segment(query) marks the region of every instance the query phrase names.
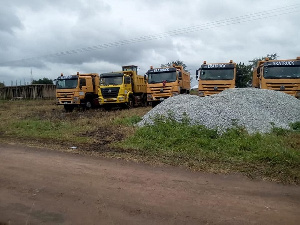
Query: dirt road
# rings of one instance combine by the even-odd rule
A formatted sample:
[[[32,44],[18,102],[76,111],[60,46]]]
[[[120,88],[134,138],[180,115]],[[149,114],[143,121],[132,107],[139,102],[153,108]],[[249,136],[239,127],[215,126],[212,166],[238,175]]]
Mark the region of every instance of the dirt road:
[[[166,167],[156,167],[119,160],[105,159],[48,150],[0,144],[0,224],[273,224],[299,224],[300,218],[300,188],[296,186],[286,186],[278,184],[260,181],[252,181],[244,177],[236,175],[217,175],[186,171],[180,168]]]

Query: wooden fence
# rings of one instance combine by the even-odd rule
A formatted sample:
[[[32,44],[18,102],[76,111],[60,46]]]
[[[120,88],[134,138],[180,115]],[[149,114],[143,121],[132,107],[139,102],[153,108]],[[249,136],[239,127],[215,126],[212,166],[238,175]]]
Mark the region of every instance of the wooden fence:
[[[56,90],[56,86],[51,84],[33,84],[35,85],[30,85],[12,86],[0,88],[0,99],[8,100],[15,99],[54,99],[55,97]]]

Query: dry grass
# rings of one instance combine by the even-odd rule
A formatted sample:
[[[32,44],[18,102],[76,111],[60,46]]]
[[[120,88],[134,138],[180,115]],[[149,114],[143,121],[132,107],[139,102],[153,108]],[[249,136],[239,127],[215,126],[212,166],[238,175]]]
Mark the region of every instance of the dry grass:
[[[50,147],[51,143],[60,144],[64,146],[72,145],[105,143],[107,144],[115,140],[119,140],[133,134],[135,129],[131,126],[126,126],[116,122],[134,115],[141,116],[145,114],[151,108],[136,108],[128,110],[113,110],[107,111],[102,108],[85,111],[79,110],[75,110],[71,113],[66,113],[62,106],[56,106],[52,100],[23,100],[21,101],[1,101],[0,114],[1,119],[0,132],[3,141],[14,139],[25,142],[42,141],[45,146]]]

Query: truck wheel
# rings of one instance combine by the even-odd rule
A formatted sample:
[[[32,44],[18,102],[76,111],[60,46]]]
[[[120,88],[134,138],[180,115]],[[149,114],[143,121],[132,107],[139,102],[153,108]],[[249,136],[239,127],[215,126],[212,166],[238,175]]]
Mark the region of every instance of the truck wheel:
[[[91,101],[87,100],[85,105],[86,109],[90,109],[92,106],[92,105]]]
[[[64,105],[64,108],[66,112],[72,112],[74,108],[74,106],[72,105]]]
[[[130,96],[128,104],[129,108],[133,108],[134,106],[134,99],[131,97]]]
[[[129,109],[134,107],[134,101],[133,97],[129,97],[127,105],[128,110]]]

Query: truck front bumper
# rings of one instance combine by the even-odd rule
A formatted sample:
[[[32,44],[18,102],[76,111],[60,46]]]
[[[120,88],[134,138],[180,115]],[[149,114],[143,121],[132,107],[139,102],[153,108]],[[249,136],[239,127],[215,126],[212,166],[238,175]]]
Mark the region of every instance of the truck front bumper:
[[[99,103],[100,105],[109,104],[120,104],[127,103],[128,101],[128,99],[126,97],[122,96],[118,96],[117,98],[107,98],[99,97]]]

